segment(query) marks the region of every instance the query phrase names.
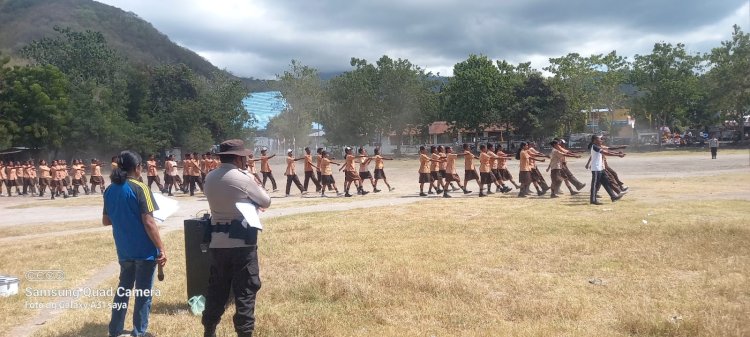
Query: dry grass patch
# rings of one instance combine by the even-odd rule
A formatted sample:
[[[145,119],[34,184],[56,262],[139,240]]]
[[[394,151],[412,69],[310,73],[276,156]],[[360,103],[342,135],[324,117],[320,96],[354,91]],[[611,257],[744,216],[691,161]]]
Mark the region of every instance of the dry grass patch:
[[[433,200],[407,206],[375,208],[359,211],[310,214],[271,219],[263,233],[260,253],[263,284],[257,307],[257,336],[614,336],[637,335],[685,336],[744,336],[750,334],[750,285],[748,281],[750,260],[750,229],[747,224],[749,200],[700,201],[636,201],[634,196],[615,204],[596,207],[586,205],[587,199],[566,197],[558,200],[502,198]],[[151,331],[162,336],[201,336],[200,320],[181,310],[186,309],[182,232],[168,235],[170,263],[166,282],[156,284],[163,296],[154,300]],[[95,336],[106,330],[110,312],[100,310],[66,314],[37,336]],[[231,306],[220,325],[220,336],[232,336]]]
[[[74,198],[70,197],[66,199],[60,197],[53,200],[48,199],[50,198],[32,198],[33,202],[24,203],[7,207],[5,209],[24,209],[40,207],[63,207],[90,206],[103,206],[103,199],[101,194],[97,194],[95,195],[86,196],[82,195]]]
[[[19,226],[4,227],[0,233],[0,238],[15,237],[33,234],[51,233],[72,230],[94,228],[98,228],[102,226],[101,221],[81,221],[77,222],[68,222],[48,224],[34,224]]]
[[[0,274],[14,276],[20,278],[19,295],[0,299],[0,331],[8,331],[10,327],[20,324],[39,310],[30,308],[28,304],[50,302],[55,298],[44,297],[26,296],[24,288],[32,288],[32,290],[47,289],[63,290],[76,288],[97,271],[110,262],[116,261],[114,243],[111,233],[99,233],[74,236],[67,236],[54,238],[36,239],[31,242],[21,240],[3,244],[0,248]],[[36,282],[25,279],[25,273],[31,270],[63,270],[65,280]]]

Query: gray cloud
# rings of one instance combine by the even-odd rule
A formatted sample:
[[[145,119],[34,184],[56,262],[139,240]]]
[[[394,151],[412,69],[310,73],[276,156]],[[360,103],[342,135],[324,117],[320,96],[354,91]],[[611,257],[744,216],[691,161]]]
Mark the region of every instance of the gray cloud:
[[[327,0],[316,1],[264,0],[251,2],[240,0],[190,1],[100,0],[106,3],[134,12],[148,21],[175,41],[201,54],[217,65],[239,75],[267,78],[283,71],[291,59],[297,59],[324,72],[348,70],[350,57],[366,58],[373,62],[383,54],[396,58],[405,58],[429,70],[449,73],[452,66],[472,53],[481,53],[496,59],[506,59],[513,62],[532,61],[535,67],[542,68],[549,57],[557,57],[572,52],[587,54],[617,50],[620,55],[647,54],[655,41],[684,42],[691,51],[704,52],[730,36],[732,24],[738,23],[747,31],[749,6],[747,0],[706,1],[702,0],[635,0],[629,1],[553,0],[498,1],[408,0],[359,1]]]

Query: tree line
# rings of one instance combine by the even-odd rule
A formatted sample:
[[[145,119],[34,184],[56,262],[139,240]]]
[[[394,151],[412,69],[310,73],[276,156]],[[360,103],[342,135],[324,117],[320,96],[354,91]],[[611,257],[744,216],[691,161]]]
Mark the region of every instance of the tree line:
[[[334,144],[364,144],[394,134],[399,137],[414,129],[424,132],[431,121],[449,121],[453,128],[476,133],[491,125],[507,128],[514,136],[538,139],[586,131],[587,111],[628,108],[641,127],[645,125],[652,129],[665,125],[677,130],[700,129],[728,120],[742,122],[742,116],[750,112],[750,36],[735,25],[730,40],[724,41],[708,53],[689,53],[682,43],[657,42],[649,55],[637,55],[631,60],[615,52],[585,56],[575,53],[549,59],[549,65],[541,70],[532,68],[529,63],[512,64],[504,60],[495,61],[484,55],[472,55],[453,66],[453,76],[447,79],[431,73],[405,59],[395,59],[385,56],[373,63],[357,58],[351,58],[352,69],[328,81],[322,81],[316,69],[293,60],[286,72],[277,77],[277,85],[285,99],[290,103],[287,109],[271,121],[268,131],[272,136],[296,139],[297,144],[304,143],[312,122],[320,123],[325,130],[327,139]],[[600,128],[606,132],[611,128],[612,117],[604,114]]]
[[[167,64],[156,66],[148,66],[130,62],[109,46],[101,33],[93,31],[76,31],[66,28],[55,27],[57,35],[34,41],[23,47],[19,53],[31,63],[24,66],[9,66],[9,57],[0,57],[0,147],[21,146],[48,151],[54,157],[60,150],[67,155],[84,157],[129,148],[145,153],[157,153],[162,150],[178,147],[191,151],[205,151],[222,139],[250,137],[255,120],[240,103],[248,93],[240,81],[223,72],[214,72],[210,77],[202,76],[183,64]]]

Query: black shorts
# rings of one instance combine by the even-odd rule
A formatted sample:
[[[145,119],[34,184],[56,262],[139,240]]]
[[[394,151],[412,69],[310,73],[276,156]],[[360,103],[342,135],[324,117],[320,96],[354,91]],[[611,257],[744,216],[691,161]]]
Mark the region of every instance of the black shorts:
[[[75,186],[79,186],[83,185],[83,180],[81,179],[73,179],[72,183],[74,187]]]
[[[103,185],[104,181],[102,176],[92,176],[90,179],[90,183],[92,184],[96,184]]]
[[[481,184],[491,184],[495,182],[496,180],[492,172],[480,172],[480,178]]]
[[[531,172],[529,171],[520,171],[519,175],[519,179],[521,184],[530,184],[532,181]]]
[[[445,178],[447,173],[446,174],[446,170],[441,170],[443,169],[439,170],[440,176],[444,178]]]
[[[171,175],[164,175],[164,180],[166,185],[169,185],[173,183],[173,180]]]
[[[491,172],[495,178],[495,180],[497,180],[501,179],[501,177],[498,169],[492,169]]]
[[[321,175],[321,184],[324,185],[331,185],[335,183],[334,177],[331,175]]]
[[[9,179],[5,180],[5,182],[7,187],[12,187],[16,186],[16,180],[14,179]]]
[[[477,170],[465,170],[465,175],[464,180],[466,181],[475,180],[479,179],[479,177],[476,171]]]
[[[431,171],[430,176],[433,180],[440,180],[442,177],[439,171]]]
[[[499,169],[499,173],[501,178],[504,180],[511,180],[514,178],[508,169]]]
[[[360,178],[356,171],[345,171],[345,182],[351,182],[360,180]]]
[[[370,171],[367,171],[363,172],[359,172],[359,175],[360,179],[368,179],[372,178],[372,175]]]
[[[386,179],[386,174],[385,174],[383,169],[375,169],[374,174],[374,178],[377,179]]]
[[[429,183],[432,181],[431,177],[429,173],[419,173],[419,183]]]
[[[445,182],[448,183],[452,182],[456,182],[460,183],[460,179],[458,174],[454,173],[448,174],[447,172],[444,176],[445,178]]]

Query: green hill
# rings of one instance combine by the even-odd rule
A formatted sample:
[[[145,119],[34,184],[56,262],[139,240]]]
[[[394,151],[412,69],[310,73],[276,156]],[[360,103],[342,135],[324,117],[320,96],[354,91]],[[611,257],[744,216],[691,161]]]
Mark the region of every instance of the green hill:
[[[111,47],[119,51],[132,63],[152,65],[167,63],[183,63],[198,73],[207,76],[219,69],[194,52],[176,44],[150,24],[133,13],[90,0],[0,0],[0,50],[3,54],[12,56],[15,63],[24,63],[17,54],[18,50],[31,41],[56,34],[53,30],[54,26],[67,27],[81,31],[86,30],[99,31],[105,36]]]

